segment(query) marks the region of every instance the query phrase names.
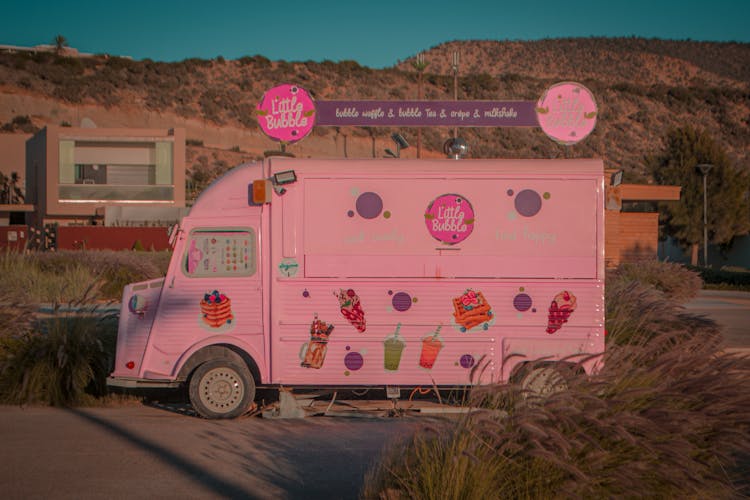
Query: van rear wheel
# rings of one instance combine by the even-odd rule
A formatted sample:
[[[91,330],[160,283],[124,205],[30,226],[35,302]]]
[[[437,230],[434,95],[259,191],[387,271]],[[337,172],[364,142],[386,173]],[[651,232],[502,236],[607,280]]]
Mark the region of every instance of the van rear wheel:
[[[253,401],[255,396],[255,384],[251,374],[245,365],[226,359],[208,361],[198,366],[190,379],[189,388],[190,402],[197,413],[206,418],[213,419],[223,419],[234,418],[246,412]]]

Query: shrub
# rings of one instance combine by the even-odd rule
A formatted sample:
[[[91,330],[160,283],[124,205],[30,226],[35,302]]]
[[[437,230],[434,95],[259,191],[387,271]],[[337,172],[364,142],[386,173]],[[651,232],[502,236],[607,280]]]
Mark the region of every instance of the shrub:
[[[708,288],[728,288],[746,290],[750,290],[750,272],[727,269],[720,269],[693,267],[689,268],[698,272]]]
[[[649,285],[662,292],[670,299],[683,303],[696,297],[703,283],[699,274],[681,264],[654,260],[642,261],[644,262],[622,264],[615,270],[608,274],[607,278],[608,284],[614,280],[635,281],[645,285]]]
[[[636,281],[614,280],[607,284],[605,291],[605,314],[607,335],[607,345],[643,344],[662,334],[672,332],[677,336],[688,338],[699,335],[716,339],[719,334],[719,328],[713,321],[701,316],[696,316],[686,312],[682,306],[668,299],[665,294],[654,288]]]
[[[618,346],[607,353],[604,368],[596,377],[570,379],[568,389],[551,396],[541,404],[521,404],[525,399],[516,385],[496,385],[478,389],[474,397],[496,402],[496,406],[476,412],[453,424],[445,423],[434,432],[423,432],[383,457],[382,461],[368,476],[363,493],[363,498],[604,498],[646,495],[661,498],[693,497],[730,498],[735,492],[728,471],[737,453],[750,453],[750,396],[745,389],[750,381],[750,358],[716,351],[715,347],[696,336],[676,344],[667,332],[646,346]]]
[[[454,423],[444,423],[386,451],[380,463],[368,473],[362,494],[363,498],[603,498],[637,496],[661,498],[693,497],[730,498],[740,493],[732,482],[743,479],[730,472],[736,456],[750,454],[750,403],[750,357],[719,351],[720,332],[713,321],[690,315],[655,286],[631,281],[624,272],[607,284],[607,324],[610,344],[599,372],[592,376],[567,378],[567,388],[542,400],[531,400],[517,385],[501,384],[474,388],[473,406],[485,408]]]
[[[0,402],[18,404],[44,404],[58,406],[87,404],[106,393],[106,380],[113,357],[117,323],[110,317],[97,315],[95,307],[75,314],[55,312],[52,317],[35,322],[35,331],[18,336],[0,338]]]

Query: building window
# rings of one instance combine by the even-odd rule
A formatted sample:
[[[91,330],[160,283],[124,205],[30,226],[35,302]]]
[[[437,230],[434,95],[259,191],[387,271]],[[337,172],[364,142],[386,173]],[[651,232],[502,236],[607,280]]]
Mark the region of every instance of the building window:
[[[139,142],[129,142],[78,140],[61,140],[59,144],[59,199],[63,202],[126,201],[172,201],[174,197],[173,172],[173,143],[169,141]]]
[[[182,269],[184,274],[189,277],[228,277],[251,276],[256,273],[256,238],[255,231],[250,228],[212,228],[210,229],[197,229],[190,232],[182,262]]]

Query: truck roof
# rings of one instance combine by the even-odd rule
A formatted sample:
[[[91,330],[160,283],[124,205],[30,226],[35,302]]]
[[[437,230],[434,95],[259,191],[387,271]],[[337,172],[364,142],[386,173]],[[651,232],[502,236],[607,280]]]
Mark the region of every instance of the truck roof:
[[[248,206],[248,186],[255,180],[262,179],[280,171],[294,170],[300,179],[307,176],[322,177],[328,176],[335,177],[366,176],[372,178],[478,178],[502,175],[518,176],[530,179],[554,175],[559,178],[587,178],[603,176],[603,163],[601,159],[487,159],[465,160],[437,159],[424,160],[404,159],[307,159],[276,157],[260,162],[244,163],[232,169],[217,179],[202,192],[192,207],[190,217],[211,217],[229,215],[234,211],[246,211],[253,208]]]

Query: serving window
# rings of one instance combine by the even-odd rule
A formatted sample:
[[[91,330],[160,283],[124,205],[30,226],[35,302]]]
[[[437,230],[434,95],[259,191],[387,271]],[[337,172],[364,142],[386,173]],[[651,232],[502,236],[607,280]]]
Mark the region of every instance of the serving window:
[[[207,228],[205,229],[195,229],[190,232],[183,259],[182,271],[186,276],[195,278],[206,277],[245,277],[254,275],[257,270],[256,232],[251,228]]]

